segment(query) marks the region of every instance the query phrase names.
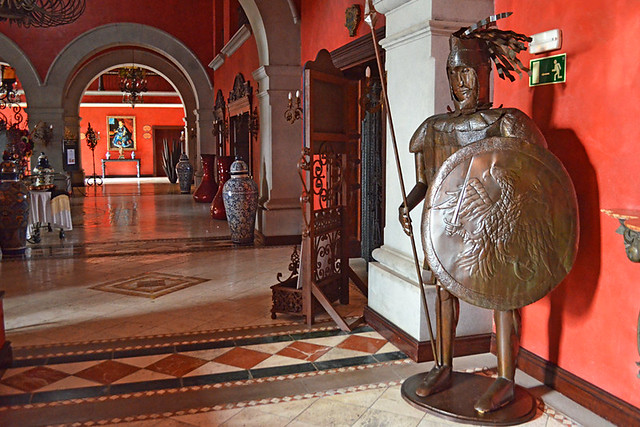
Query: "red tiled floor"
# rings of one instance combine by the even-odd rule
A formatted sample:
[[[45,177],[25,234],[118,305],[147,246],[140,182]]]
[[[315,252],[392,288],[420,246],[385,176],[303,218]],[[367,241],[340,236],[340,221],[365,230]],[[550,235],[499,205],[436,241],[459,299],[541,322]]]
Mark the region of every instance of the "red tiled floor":
[[[63,379],[69,376],[68,374],[45,367],[39,366],[16,375],[6,378],[1,381],[5,385],[28,392],[31,392]]]
[[[207,361],[189,356],[178,354],[173,354],[156,362],[146,368],[146,369],[177,377],[181,377],[190,372],[207,363]]]
[[[85,379],[101,383],[102,384],[109,384],[133,373],[139,370],[140,368],[111,360],[108,360],[91,367],[74,374],[74,376]]]
[[[237,347],[213,360],[215,362],[233,366],[245,369],[250,369],[259,363],[272,356],[268,354],[260,352],[239,347]]]
[[[275,354],[309,361],[315,361],[331,349],[331,347],[316,345],[316,344],[301,342],[298,341],[293,343]]]
[[[386,340],[364,337],[353,335],[348,338],[338,345],[337,347],[352,350],[363,352],[372,353],[376,352],[386,344]]]

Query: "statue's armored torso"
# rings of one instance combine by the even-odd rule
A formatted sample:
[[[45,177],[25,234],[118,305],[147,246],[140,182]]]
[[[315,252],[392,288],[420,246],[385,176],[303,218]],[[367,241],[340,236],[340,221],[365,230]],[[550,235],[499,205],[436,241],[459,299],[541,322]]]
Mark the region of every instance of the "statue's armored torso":
[[[425,120],[417,129],[411,139],[410,146],[410,152],[415,153],[422,152],[425,170],[429,184],[444,161],[461,148],[489,137],[524,137],[546,147],[546,143],[541,133],[533,121],[520,110],[512,108],[497,108],[495,109],[480,110],[470,114],[447,113],[433,116]]]

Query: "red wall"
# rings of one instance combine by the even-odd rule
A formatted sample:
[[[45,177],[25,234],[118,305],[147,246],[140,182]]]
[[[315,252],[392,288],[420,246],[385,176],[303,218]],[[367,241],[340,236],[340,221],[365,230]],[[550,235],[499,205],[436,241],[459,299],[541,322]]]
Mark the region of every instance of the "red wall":
[[[301,19],[301,64],[315,59],[319,50],[324,49],[331,51],[350,42],[366,34],[370,34],[370,27],[364,21],[364,1],[344,0],[302,0],[300,13]],[[355,37],[350,37],[349,32],[345,25],[345,10],[353,4],[359,4],[361,8],[361,21],[358,27]],[[378,14],[376,29],[385,25],[385,16]]]
[[[578,197],[581,227],[578,259],[568,278],[546,298],[523,309],[523,347],[640,408],[640,381],[638,374],[637,324],[640,307],[640,265],[630,262],[625,255],[621,235],[614,233],[619,223],[599,211],[603,208],[625,208],[640,209],[640,191],[634,178],[640,169],[640,148],[637,122],[640,111],[636,99],[640,91],[640,83],[636,75],[639,69],[640,47],[634,38],[640,29],[640,3],[599,0],[568,0],[561,2],[545,2],[544,7],[535,2],[496,0],[495,12],[514,11],[500,26],[528,34],[559,28],[563,30],[563,45],[560,51],[535,56],[540,57],[560,53],[567,53],[567,83],[530,88],[525,80],[510,84],[496,79],[494,104],[520,108],[533,117],[547,138],[549,149],[561,159],[573,180]]]
[[[136,116],[136,128],[135,137],[136,147],[135,152],[137,158],[141,159],[141,175],[152,176],[154,172],[153,167],[154,163],[153,132],[144,130],[145,125],[152,126],[184,126],[184,110],[180,108],[149,108],[141,107],[133,108],[126,106],[120,107],[80,107],[80,114],[81,120],[80,126],[83,136],[86,130],[89,122],[96,133],[100,132],[100,140],[95,150],[96,166],[96,174],[101,175],[101,159],[105,158],[108,143],[107,116]],[[107,168],[107,176],[135,175],[135,165],[132,161],[122,164],[108,163]],[[80,142],[81,146],[81,163],[86,175],[91,175],[93,170],[91,150],[86,146],[86,141],[83,137]],[[111,149],[111,158],[118,158],[118,152]],[[130,158],[131,151],[124,151],[125,158]],[[151,135],[149,139],[144,138],[145,133]],[[160,156],[160,152],[155,155]]]
[[[213,0],[189,0],[187,8],[183,0],[165,0],[161,1],[145,0],[102,0],[98,1],[87,1],[85,13],[73,24],[45,29],[34,28],[26,29],[0,22],[0,31],[18,44],[35,66],[43,80],[51,64],[62,48],[78,36],[93,28],[115,22],[132,22],[151,26],[164,30],[177,38],[193,51],[202,64],[208,64],[213,57],[212,51],[213,41]]]

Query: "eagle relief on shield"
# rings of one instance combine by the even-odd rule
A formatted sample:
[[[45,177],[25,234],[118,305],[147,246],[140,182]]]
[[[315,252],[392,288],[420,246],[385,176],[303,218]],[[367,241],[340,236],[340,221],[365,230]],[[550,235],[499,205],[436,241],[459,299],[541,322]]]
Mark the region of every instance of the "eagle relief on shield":
[[[548,294],[569,272],[575,259],[578,241],[578,213],[576,195],[570,178],[560,161],[545,148],[519,138],[491,137],[461,148],[445,161],[439,170],[428,194],[428,217],[422,234],[429,264],[441,284],[449,291],[466,302],[482,307],[499,310],[515,309],[534,302]]]

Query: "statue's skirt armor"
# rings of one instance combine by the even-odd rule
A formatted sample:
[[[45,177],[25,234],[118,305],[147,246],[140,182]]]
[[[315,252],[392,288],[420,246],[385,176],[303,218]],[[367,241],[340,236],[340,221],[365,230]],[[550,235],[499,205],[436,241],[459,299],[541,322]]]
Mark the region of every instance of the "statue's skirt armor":
[[[497,310],[507,310],[519,308],[534,302],[545,296],[566,277],[575,260],[578,242],[578,213],[576,195],[570,178],[562,164],[551,152],[539,145],[520,138],[506,137],[490,137],[463,147],[448,158],[439,169],[429,191],[426,220],[423,224],[422,237],[429,265],[442,286],[461,299],[474,305]]]

